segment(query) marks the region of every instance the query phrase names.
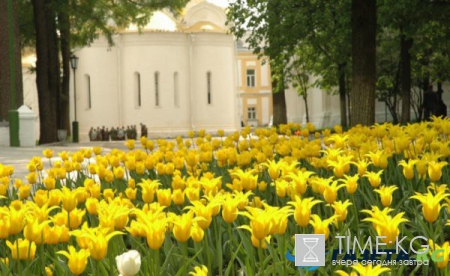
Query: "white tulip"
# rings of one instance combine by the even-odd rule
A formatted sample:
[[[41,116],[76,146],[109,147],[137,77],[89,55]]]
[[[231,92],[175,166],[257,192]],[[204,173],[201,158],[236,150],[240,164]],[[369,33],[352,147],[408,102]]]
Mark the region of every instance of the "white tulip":
[[[122,276],[133,276],[137,274],[139,272],[141,264],[141,257],[138,251],[134,250],[129,250],[131,251],[126,252],[121,255],[116,256],[116,261],[117,267],[119,271]]]

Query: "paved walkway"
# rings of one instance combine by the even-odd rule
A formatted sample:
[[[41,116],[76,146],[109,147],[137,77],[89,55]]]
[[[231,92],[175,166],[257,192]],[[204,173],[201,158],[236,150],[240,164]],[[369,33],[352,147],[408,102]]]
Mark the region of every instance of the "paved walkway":
[[[24,179],[27,174],[28,174],[27,165],[34,156],[38,156],[42,157],[45,163],[45,158],[42,152],[48,148],[52,149],[54,152],[54,157],[58,157],[58,153],[65,151],[70,152],[75,152],[83,148],[91,148],[95,146],[101,146],[106,152],[116,148],[122,150],[126,150],[126,146],[124,145],[124,141],[112,141],[110,142],[93,142],[71,143],[67,142],[50,144],[27,148],[23,147],[18,148],[16,147],[6,147],[0,146],[0,163],[6,165],[10,165],[14,166],[14,171],[13,178],[19,178]],[[48,168],[48,162],[43,164]],[[137,145],[140,141],[136,141]]]

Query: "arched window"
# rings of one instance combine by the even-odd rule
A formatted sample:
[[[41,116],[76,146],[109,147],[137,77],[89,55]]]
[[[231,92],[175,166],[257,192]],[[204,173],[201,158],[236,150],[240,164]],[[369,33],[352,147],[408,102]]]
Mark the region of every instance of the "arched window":
[[[175,107],[179,107],[179,87],[178,72],[175,72],[174,75],[174,105]]]
[[[91,109],[92,108],[91,95],[91,80],[90,75],[86,74],[85,76],[86,86],[86,91],[87,105],[87,109]]]
[[[207,73],[207,103],[210,104],[212,103],[212,91],[211,84],[212,78],[212,74],[209,70]]]
[[[134,74],[134,81],[135,93],[134,91],[135,99],[135,103],[136,107],[141,107],[142,102],[141,93],[141,78],[140,73],[136,72]]]
[[[160,93],[159,89],[160,91],[159,82],[159,72],[155,72],[154,77],[155,75],[155,106],[160,106],[160,98],[159,91]]]

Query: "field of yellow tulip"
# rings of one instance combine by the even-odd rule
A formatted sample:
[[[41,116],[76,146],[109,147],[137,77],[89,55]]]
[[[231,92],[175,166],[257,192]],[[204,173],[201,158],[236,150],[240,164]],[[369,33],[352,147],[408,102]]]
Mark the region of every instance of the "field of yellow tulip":
[[[186,138],[150,140],[146,138],[126,141],[127,151],[113,150],[107,153],[98,147],[56,154],[49,148],[29,161],[27,179],[16,179],[13,166],[0,163],[0,275],[7,275],[256,275],[411,275],[449,275],[450,239],[450,170],[448,164],[450,156],[450,119],[435,118],[431,121],[400,126],[387,123],[366,127],[358,126],[344,132],[340,126],[316,132],[314,125],[290,124],[271,129],[245,129],[227,136],[220,130],[212,136],[204,131],[190,132]],[[340,242],[335,236],[352,236],[362,241],[382,235],[382,248],[392,249],[391,244],[402,238],[409,256],[417,255],[407,244],[423,246],[417,236],[426,237],[430,258],[436,250],[440,250],[427,265],[331,265],[331,254],[327,254],[326,265],[313,271],[295,265],[286,255],[294,254],[294,234],[325,234],[327,251],[335,250]]]

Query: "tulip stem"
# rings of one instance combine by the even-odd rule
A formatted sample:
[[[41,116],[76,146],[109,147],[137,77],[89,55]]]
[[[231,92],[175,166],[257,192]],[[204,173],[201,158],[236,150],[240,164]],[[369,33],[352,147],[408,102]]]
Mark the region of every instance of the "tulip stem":
[[[159,276],[160,274],[159,270],[160,268],[160,261],[159,250],[153,250],[154,256],[154,271],[156,276]]]
[[[188,254],[187,242],[181,242],[178,244],[180,244],[183,257],[184,258],[183,263],[187,262],[189,257]],[[185,270],[186,268],[183,264],[183,270],[181,275],[186,275],[186,271]]]
[[[264,240],[258,242],[260,242],[258,249],[258,253],[260,261],[260,270],[262,273],[262,275],[265,275],[264,260],[262,248]]]

